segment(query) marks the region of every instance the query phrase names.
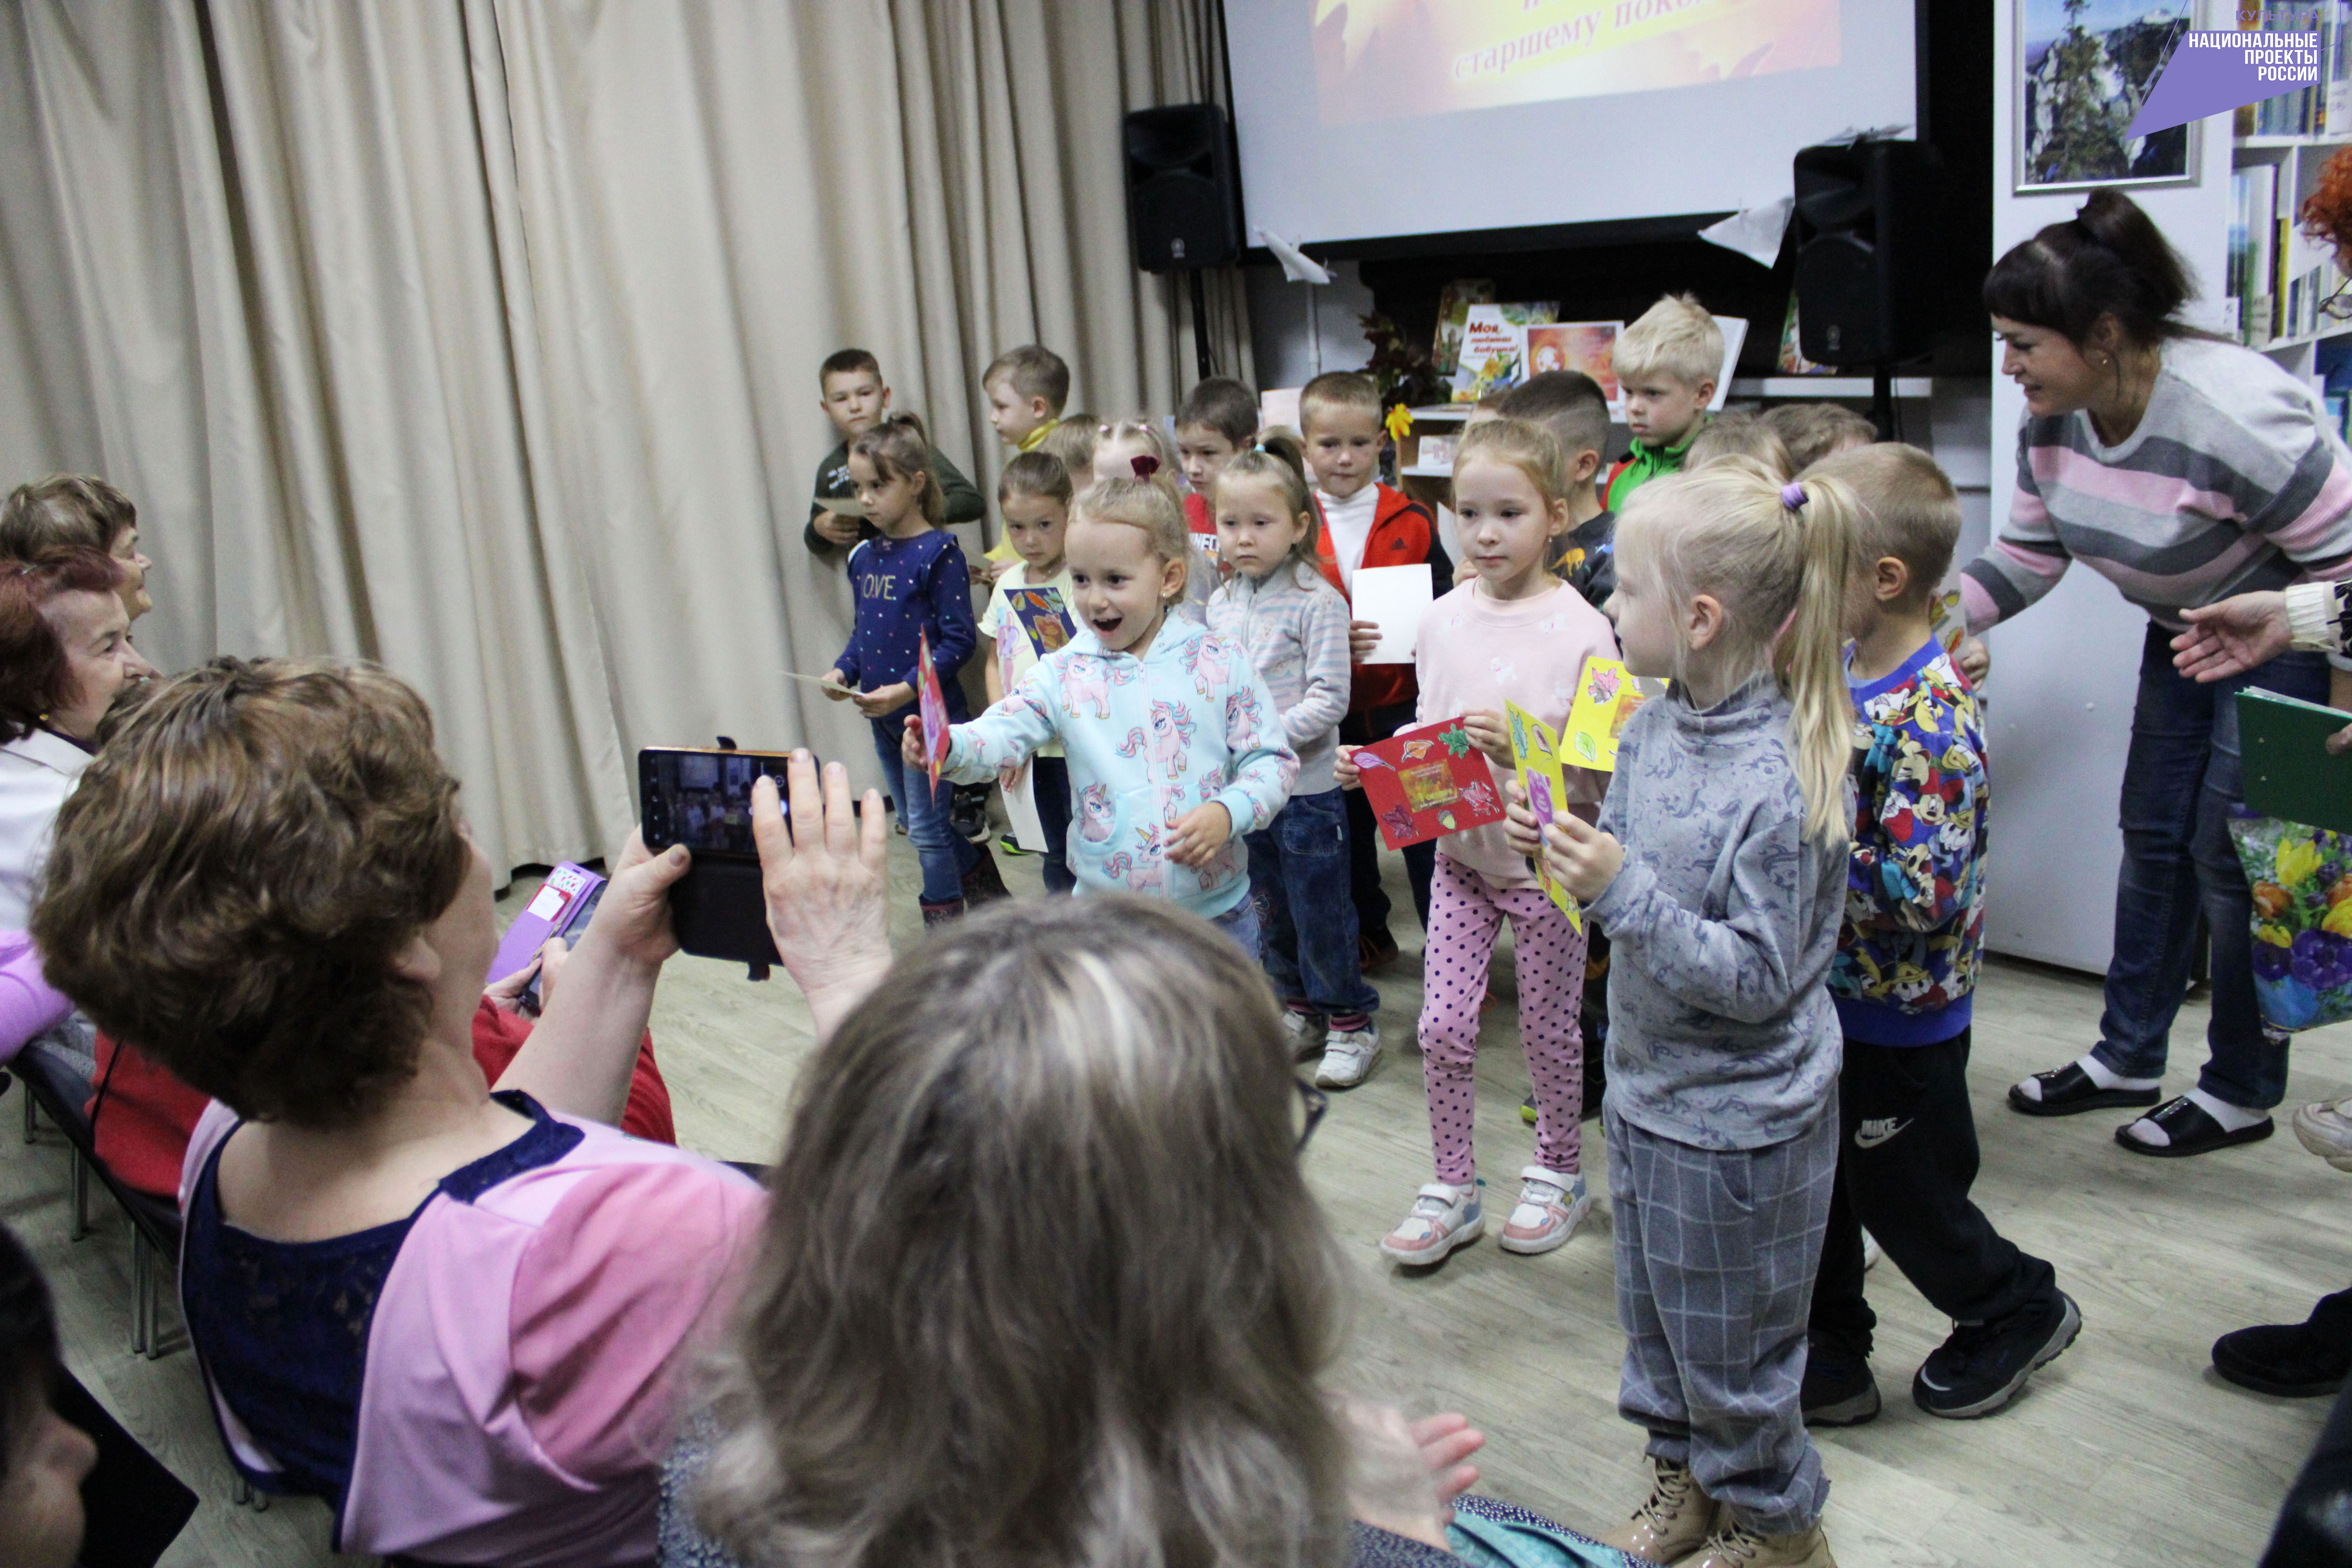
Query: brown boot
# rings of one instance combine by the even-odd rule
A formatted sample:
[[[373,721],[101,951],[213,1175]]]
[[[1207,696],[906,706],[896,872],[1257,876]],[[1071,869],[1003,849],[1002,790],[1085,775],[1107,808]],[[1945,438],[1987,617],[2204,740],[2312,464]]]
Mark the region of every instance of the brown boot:
[[[1684,1568],[1836,1568],[1824,1532],[1819,1523],[1805,1531],[1771,1536],[1759,1534],[1727,1513],[1721,1525],[1697,1555],[1688,1560]]]
[[[1674,1564],[1706,1546],[1722,1521],[1721,1506],[1703,1491],[1686,1465],[1654,1458],[1654,1477],[1652,1493],[1627,1524],[1597,1537],[1602,1542],[1658,1563]]]
[[[982,844],[975,847],[979,855],[971,868],[963,874],[961,880],[965,904],[973,906],[1013,897],[1003,882],[988,846]]]
[[[966,900],[959,899],[939,903],[919,900],[924,926],[928,929],[959,918],[966,912]]]

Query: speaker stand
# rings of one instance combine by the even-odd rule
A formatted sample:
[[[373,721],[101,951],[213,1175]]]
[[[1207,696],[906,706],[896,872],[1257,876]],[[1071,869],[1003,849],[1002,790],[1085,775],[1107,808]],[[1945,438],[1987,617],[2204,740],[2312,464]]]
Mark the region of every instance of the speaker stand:
[[[1882,362],[1873,367],[1873,396],[1870,417],[1881,441],[1898,439],[1895,408],[1893,395],[1893,375],[1891,364]]]
[[[1215,374],[1206,320],[1207,311],[1205,286],[1201,269],[1188,271],[1194,340],[1199,379],[1205,380]]]

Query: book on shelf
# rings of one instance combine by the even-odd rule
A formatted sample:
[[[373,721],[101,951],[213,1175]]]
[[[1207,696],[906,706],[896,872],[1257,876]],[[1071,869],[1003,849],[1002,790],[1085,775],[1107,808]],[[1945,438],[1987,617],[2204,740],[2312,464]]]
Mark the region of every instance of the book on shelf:
[[[2260,347],[2278,335],[2274,304],[2277,291],[2275,253],[2278,230],[2275,213],[2279,164],[2264,162],[2233,172],[2231,188],[2232,203],[2225,291],[2235,303],[2240,341]]]

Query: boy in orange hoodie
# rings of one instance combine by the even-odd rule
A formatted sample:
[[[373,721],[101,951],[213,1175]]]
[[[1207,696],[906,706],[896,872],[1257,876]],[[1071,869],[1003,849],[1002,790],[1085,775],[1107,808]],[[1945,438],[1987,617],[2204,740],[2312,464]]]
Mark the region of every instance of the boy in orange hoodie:
[[[1433,575],[1433,597],[1451,590],[1453,572],[1429,510],[1376,478],[1385,436],[1381,401],[1371,378],[1360,373],[1334,372],[1315,377],[1301,390],[1300,411],[1307,460],[1323,518],[1319,562],[1324,574],[1352,603],[1352,581],[1358,568],[1428,564]],[[1381,885],[1378,830],[1370,804],[1361,791],[1349,791],[1347,800],[1352,894],[1358,916],[1362,968],[1375,969],[1394,959],[1399,946],[1389,929],[1391,903]],[[1350,707],[1339,732],[1344,744],[1369,744],[1412,724],[1418,694],[1412,665],[1352,665]],[[1435,845],[1425,842],[1402,850],[1417,912],[1425,927]],[[1378,645],[1380,630],[1375,623],[1351,621],[1351,654],[1359,661]]]

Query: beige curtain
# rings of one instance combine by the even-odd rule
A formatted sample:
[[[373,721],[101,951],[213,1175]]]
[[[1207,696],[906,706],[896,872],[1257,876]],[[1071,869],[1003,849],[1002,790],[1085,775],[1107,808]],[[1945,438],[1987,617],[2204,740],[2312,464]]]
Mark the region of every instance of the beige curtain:
[[[850,609],[840,573],[801,545],[814,466],[834,437],[816,408],[815,363],[847,342],[876,351],[902,405],[924,413],[943,448],[986,486],[998,468],[977,375],[1002,347],[1042,340],[1072,360],[1077,400],[1104,413],[1170,408],[1192,377],[1191,320],[1180,289],[1129,265],[1117,122],[1128,109],[1217,89],[1200,5],[1171,0],[160,0],[154,5],[9,0],[0,35],[0,479],[70,467],[110,474],[138,500],[159,571],[142,643],[171,666],[224,652],[330,651],[380,658],[426,693],[484,848],[500,867],[603,853],[630,824],[634,749],[644,743],[810,744],[872,776],[870,736],[850,709],[807,699],[783,670],[822,670],[846,639]],[[1210,316],[1221,369],[1250,374],[1237,279],[1215,278]]]

